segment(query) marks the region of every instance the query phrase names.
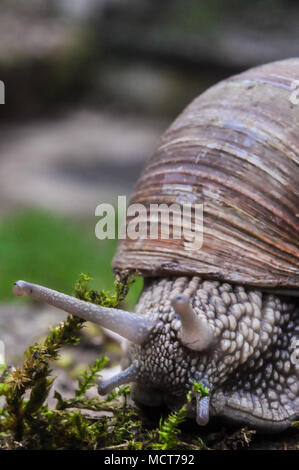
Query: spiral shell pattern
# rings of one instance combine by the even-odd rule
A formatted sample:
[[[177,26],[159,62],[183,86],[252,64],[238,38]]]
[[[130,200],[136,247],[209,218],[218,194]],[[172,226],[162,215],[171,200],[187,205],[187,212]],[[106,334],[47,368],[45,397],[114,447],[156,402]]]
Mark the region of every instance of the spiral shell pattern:
[[[186,240],[192,239],[192,232],[185,231],[185,237],[162,239],[163,227],[157,239],[143,238],[121,240],[112,265],[117,269],[138,269],[145,276],[196,275],[229,282],[298,292],[299,281],[299,101],[295,95],[295,86],[299,84],[299,57],[257,67],[216,84],[193,101],[174,122],[162,137],[157,149],[149,160],[137,183],[130,202],[143,204],[148,210],[146,223],[150,222],[149,204],[203,204],[203,244],[199,250],[186,250]],[[171,228],[172,234],[178,229],[174,216]],[[191,212],[192,224],[197,222]]]

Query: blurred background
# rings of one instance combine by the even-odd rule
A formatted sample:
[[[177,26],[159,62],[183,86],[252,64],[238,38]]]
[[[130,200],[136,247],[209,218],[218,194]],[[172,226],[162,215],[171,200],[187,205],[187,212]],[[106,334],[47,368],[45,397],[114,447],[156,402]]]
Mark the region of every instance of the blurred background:
[[[116,241],[98,241],[94,233],[96,219],[94,213],[96,206],[102,202],[116,203],[118,195],[129,195],[140,172],[161,134],[184,107],[207,87],[228,76],[259,64],[298,55],[299,37],[299,2],[288,0],[164,0],[160,2],[152,0],[25,0],[0,0],[0,78],[6,85],[6,103],[0,108],[0,340],[5,341],[7,362],[18,364],[25,348],[46,333],[48,326],[65,317],[64,313],[20,299],[14,299],[11,292],[12,281],[22,278],[70,293],[81,271],[94,276],[94,287],[110,289],[114,283],[110,265]],[[90,324],[84,331],[77,358],[67,351],[61,359],[62,367],[80,366],[94,359],[103,345],[108,348],[112,366],[119,360],[119,349]],[[126,307],[132,308],[142,286],[140,279],[129,296]]]

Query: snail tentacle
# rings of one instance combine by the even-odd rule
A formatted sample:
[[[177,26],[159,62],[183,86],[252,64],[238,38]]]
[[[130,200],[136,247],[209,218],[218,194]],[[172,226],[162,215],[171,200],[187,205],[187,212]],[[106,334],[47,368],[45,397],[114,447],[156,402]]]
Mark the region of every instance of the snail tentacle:
[[[200,393],[197,393],[196,398],[196,420],[197,424],[201,426],[205,426],[209,421],[209,419],[210,397],[208,396],[202,397]]]
[[[179,333],[182,344],[192,350],[200,351],[208,349],[211,345],[214,339],[213,331],[207,321],[197,316],[192,307],[187,296],[182,294],[180,294],[172,299],[172,305],[175,311],[179,316],[181,321],[182,327]]]
[[[44,302],[81,318],[98,324],[105,328],[109,329],[136,344],[143,345],[147,341],[155,323],[148,320],[141,315],[125,311],[118,309],[102,307],[91,303],[80,300],[76,298],[36,284],[32,284],[24,281],[19,281],[14,284],[13,292],[16,296],[28,296],[38,301]]]
[[[101,395],[106,395],[106,394],[111,392],[114,388],[124,384],[126,384],[130,382],[136,382],[138,378],[138,371],[137,367],[133,364],[126,369],[122,371],[118,374],[103,382],[99,383],[98,388],[98,393]]]

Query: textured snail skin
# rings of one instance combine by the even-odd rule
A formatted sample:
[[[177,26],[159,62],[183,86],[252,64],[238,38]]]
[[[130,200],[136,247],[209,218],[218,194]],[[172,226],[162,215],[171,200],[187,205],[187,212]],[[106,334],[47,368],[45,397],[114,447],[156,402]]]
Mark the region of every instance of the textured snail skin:
[[[272,432],[283,430],[299,417],[299,389],[298,385],[299,365],[291,362],[291,346],[293,341],[299,338],[299,308],[294,299],[262,293],[258,290],[212,281],[201,281],[199,277],[188,278],[181,277],[152,280],[145,289],[137,305],[136,313],[145,313],[153,322],[158,322],[151,334],[149,341],[143,346],[129,345],[129,360],[138,367],[138,378],[133,390],[133,397],[135,401],[148,406],[155,406],[165,404],[173,410],[184,404],[187,391],[191,388],[194,381],[209,385],[210,391],[209,416],[220,416],[228,418],[236,423],[249,424],[263,431]],[[183,347],[178,337],[181,326],[180,320],[171,305],[171,297],[181,293],[187,295],[195,312],[203,318],[207,319],[215,335],[215,342],[208,351],[199,352]]]
[[[210,416],[220,416],[229,418],[237,423],[250,424],[265,431],[276,431],[283,430],[299,417],[299,390],[298,386],[299,364],[298,353],[291,350],[299,344],[299,307],[296,299],[264,293],[254,288],[248,288],[215,281],[203,281],[198,276],[165,278],[148,281],[137,305],[135,313],[95,305],[36,284],[20,281],[14,284],[13,291],[16,296],[28,296],[108,328],[127,339],[126,369],[115,376],[99,384],[98,390],[100,394],[105,394],[121,384],[134,382],[133,397],[136,402],[151,406],[165,405],[174,410],[186,402],[186,395],[193,387],[194,382],[199,382],[209,389],[209,395],[202,398],[200,393],[195,394],[195,403],[189,406],[189,415],[194,415],[198,425],[207,425]]]

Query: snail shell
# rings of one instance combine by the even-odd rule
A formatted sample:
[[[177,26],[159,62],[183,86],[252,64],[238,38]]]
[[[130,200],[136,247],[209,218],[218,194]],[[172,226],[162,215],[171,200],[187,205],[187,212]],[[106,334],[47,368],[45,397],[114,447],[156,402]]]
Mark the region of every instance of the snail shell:
[[[172,124],[162,137],[158,147],[148,162],[137,183],[130,202],[143,204],[148,210],[148,220],[150,220],[149,208],[151,203],[182,204],[203,204],[203,246],[196,251],[186,250],[184,238],[178,239],[126,239],[121,241],[112,265],[116,269],[138,269],[144,276],[199,275],[214,279],[266,288],[286,289],[289,293],[298,291],[299,279],[299,106],[292,102],[293,84],[299,77],[299,59],[295,58],[268,64],[255,68],[220,82],[195,99]],[[179,230],[174,219],[172,229]],[[185,237],[192,238],[192,232]]]

